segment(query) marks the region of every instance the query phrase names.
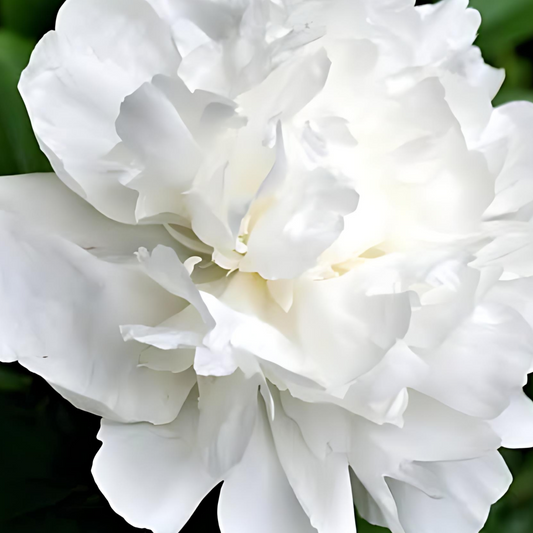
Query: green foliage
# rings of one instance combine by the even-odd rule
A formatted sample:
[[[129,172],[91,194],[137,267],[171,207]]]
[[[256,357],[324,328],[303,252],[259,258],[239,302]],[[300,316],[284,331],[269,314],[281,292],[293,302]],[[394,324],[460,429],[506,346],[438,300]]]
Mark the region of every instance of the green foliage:
[[[496,53],[500,50],[512,48],[519,45],[533,37],[533,2],[529,0],[471,0],[469,5],[479,10],[483,18],[483,28],[478,43],[485,52],[491,54]]]
[[[98,448],[95,436],[98,430],[98,419],[73,408],[40,379],[33,376],[16,365],[0,366],[0,531],[8,533],[119,533],[136,531],[113,513],[95,485],[90,473],[92,460]],[[39,149],[17,88],[18,79],[37,40],[52,27],[57,11],[64,0],[0,0],[0,175],[45,171],[51,168]],[[495,104],[518,99],[533,100],[533,0],[471,0],[471,5],[482,12],[483,22],[477,42],[488,62],[507,71],[507,80]],[[483,533],[530,533],[533,529],[533,452],[505,451],[504,455],[515,477],[511,490],[494,508]],[[196,514],[195,518],[185,531],[218,531],[214,523],[217,494],[215,490]],[[358,533],[387,533],[385,529],[375,527],[358,518]]]
[[[35,42],[6,29],[0,29],[0,175],[35,172],[50,169],[49,164],[37,145],[25,107],[17,89],[17,85],[22,69],[26,66]]]
[[[53,27],[57,11],[65,0],[1,0],[0,7],[0,17],[3,27],[26,37],[36,40]]]
[[[483,20],[477,44],[482,50],[486,60],[495,66],[506,69],[506,81],[500,93],[495,100],[495,105],[499,105],[509,101],[518,100],[526,100],[533,101],[533,69],[532,65],[533,51],[533,0],[471,0],[470,5],[480,11]]]

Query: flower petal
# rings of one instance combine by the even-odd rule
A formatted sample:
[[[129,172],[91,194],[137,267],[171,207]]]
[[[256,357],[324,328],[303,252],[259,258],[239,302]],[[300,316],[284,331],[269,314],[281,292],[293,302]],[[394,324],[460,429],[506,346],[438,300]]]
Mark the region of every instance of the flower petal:
[[[288,190],[279,191],[282,196],[279,201],[259,218],[251,233],[247,244],[248,250],[238,268],[244,272],[258,272],[263,278],[271,280],[295,278],[316,265],[318,258],[335,240],[341,233],[344,227],[343,216],[355,210],[358,202],[358,196],[354,189],[325,171],[318,170],[289,178]]]
[[[157,225],[133,226],[112,221],[103,215],[67,187],[53,174],[32,174],[0,177],[0,210],[21,216],[25,221],[46,232],[60,236],[91,252],[92,255],[108,260],[126,261],[130,258],[134,260],[134,254],[141,246],[151,250],[160,244],[171,247],[184,257],[188,252],[174,240],[170,236],[163,226]]]
[[[512,309],[496,304],[487,303],[478,306],[472,316],[451,334],[439,348],[431,351],[416,350],[429,367],[429,374],[423,382],[416,385],[416,389],[443,402],[453,408],[470,415],[491,419],[501,414],[508,405],[513,391],[522,386],[524,377],[531,365],[533,336],[531,329],[522,317]]]
[[[205,324],[209,327],[213,327],[214,323],[213,319],[198,290],[194,284],[187,269],[172,249],[165,246],[157,246],[150,255],[144,248],[139,250],[139,259],[147,274],[162,287],[172,294],[179,297],[193,305],[201,316]]]
[[[216,477],[224,475],[234,466],[240,462],[249,443],[256,421],[259,380],[254,377],[247,378],[239,369],[231,375],[226,377],[198,377],[200,395],[199,408],[200,412],[199,419],[198,439],[208,471]]]
[[[120,108],[120,114],[116,123],[117,132],[123,142],[123,147],[131,153],[131,158],[139,162],[139,173],[127,183],[128,187],[139,192],[136,214],[138,220],[168,212],[184,216],[184,193],[189,190],[201,161],[200,149],[191,134],[177,110],[156,82],[157,76],[153,82],[144,84],[132,94],[126,97]]]
[[[346,455],[331,452],[324,459],[315,456],[304,440],[297,424],[285,413],[276,390],[272,395],[277,398],[275,416],[271,424],[275,445],[281,464],[294,491],[296,496],[309,518],[312,526],[320,533],[355,533],[356,529],[349,474],[349,468]]]
[[[173,43],[169,29],[145,0],[72,0],[65,3],[59,13],[55,32],[48,33],[37,46],[20,82],[20,90],[28,108],[33,127],[43,150],[49,158],[59,177],[71,188],[108,216],[122,222],[135,222],[134,216],[137,193],[121,185],[121,180],[130,179],[132,171],[129,164],[112,160],[108,155],[120,141],[115,129],[115,122],[123,99],[156,74],[174,75],[177,71],[180,57]]]
[[[253,435],[242,460],[225,481],[221,491],[218,512],[221,533],[272,533],[311,533],[315,532],[294,494],[278,459],[271,433],[266,420],[266,413],[262,410],[257,418]]]
[[[159,426],[144,424],[127,425],[103,420],[98,437],[103,444],[94,461],[93,475],[98,486],[114,510],[135,527],[149,529],[155,533],[175,533],[181,530],[202,500],[219,481],[208,474],[203,465],[196,442],[196,432],[198,423],[197,390],[193,390],[177,419],[170,424]]]
[[[533,447],[533,401],[527,397],[523,390],[519,389],[513,394],[509,407],[499,416],[490,422],[491,426],[494,430],[501,438],[503,447],[514,449],[527,448]]]
[[[354,449],[349,455],[351,465],[360,484],[353,489],[360,512],[370,511],[364,517],[389,528],[395,533],[403,533],[459,531],[463,533],[477,533],[486,519],[490,507],[506,490],[510,482],[510,476],[503,460],[495,455],[500,442],[497,436],[485,422],[471,418],[430,399],[411,392],[409,406],[405,414],[405,426],[401,429],[386,425],[378,426],[359,419],[355,420],[353,437]],[[457,528],[450,528],[444,516],[447,512]],[[426,501],[415,508],[412,503],[418,496]],[[473,502],[467,495],[469,490],[477,493]],[[369,503],[364,491],[368,492],[374,503]],[[493,483],[484,487],[483,482],[490,479]],[[433,513],[425,513],[428,507],[433,509]],[[442,528],[443,521],[448,527]]]
[[[405,533],[417,533],[421,531],[429,533],[478,533],[488,518],[490,506],[505,494],[512,480],[511,475],[502,457],[496,451],[484,457],[458,462],[427,463],[419,466],[425,473],[417,472],[419,478],[424,475],[434,479],[443,495],[438,498],[430,496],[411,482],[405,482],[390,478],[387,482],[398,508],[398,514]]]
[[[138,367],[141,345],[123,342],[119,329],[120,324],[138,321],[155,325],[177,310],[176,301],[135,267],[102,261],[73,244],[58,237],[27,229],[19,218],[0,212],[0,240],[3,252],[10,260],[0,262],[0,356],[4,362],[18,360],[21,364],[44,378],[57,390],[78,407],[111,419],[127,422],[145,420],[157,423],[164,423],[174,419],[182,405],[181,377]]]

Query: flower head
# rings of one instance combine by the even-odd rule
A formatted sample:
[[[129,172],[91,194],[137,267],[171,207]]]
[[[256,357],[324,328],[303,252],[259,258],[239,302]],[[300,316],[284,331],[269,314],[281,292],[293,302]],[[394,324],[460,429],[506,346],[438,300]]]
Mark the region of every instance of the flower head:
[[[515,103],[494,110],[491,104],[504,75],[485,64],[473,43],[481,18],[464,0],[444,0],[433,6],[415,7],[411,0],[67,0],[52,31],[38,44],[19,84],[36,134],[57,175],[0,179],[0,232],[4,258],[0,264],[0,355],[3,361],[17,361],[43,377],[76,406],[104,417],[93,475],[114,509],[134,525],[160,533],[178,533],[204,496],[223,480],[218,517],[223,533],[355,533],[354,502],[361,516],[396,533],[478,533],[492,504],[506,491],[511,478],[497,448],[533,446],[533,406],[521,390],[533,361],[533,214],[532,156],[527,141],[533,125],[533,104]]]

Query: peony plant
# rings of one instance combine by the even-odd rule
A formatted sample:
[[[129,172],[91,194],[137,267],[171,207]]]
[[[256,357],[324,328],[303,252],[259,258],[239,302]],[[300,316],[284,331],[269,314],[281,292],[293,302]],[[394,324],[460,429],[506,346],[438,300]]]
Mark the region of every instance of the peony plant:
[[[481,17],[462,0],[415,7],[414,0],[66,0],[55,27],[37,46],[19,85],[40,145],[56,174],[0,177],[0,360],[19,363],[39,375],[75,406],[102,417],[101,446],[92,468],[95,480],[115,511],[134,526],[160,533],[179,533],[203,498],[223,481],[217,514],[222,533],[355,533],[354,503],[362,517],[395,533],[478,533],[493,503],[506,492],[512,478],[497,449],[533,447],[533,404],[522,391],[533,361],[533,104],[517,102],[494,109],[491,102],[503,82],[503,73],[486,65],[474,43]]]

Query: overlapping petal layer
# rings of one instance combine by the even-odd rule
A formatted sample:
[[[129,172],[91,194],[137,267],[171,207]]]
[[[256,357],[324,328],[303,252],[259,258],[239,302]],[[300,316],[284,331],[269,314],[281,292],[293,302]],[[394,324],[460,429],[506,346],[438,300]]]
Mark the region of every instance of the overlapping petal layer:
[[[355,533],[353,502],[363,517],[396,533],[478,533],[493,503],[506,491],[511,478],[497,448],[533,446],[533,403],[521,392],[533,363],[533,163],[528,139],[533,123],[533,105],[521,102],[493,109],[491,102],[503,80],[502,73],[485,65],[474,42],[480,19],[464,0],[447,0],[418,9],[408,0],[67,0],[52,31],[37,47],[19,85],[39,140],[57,175],[0,178],[0,357],[7,362],[16,360],[42,376],[75,405],[104,417],[99,437],[103,444],[94,464],[95,479],[115,510],[133,525],[162,533],[179,532],[206,494],[223,481],[218,518],[223,533]]]

